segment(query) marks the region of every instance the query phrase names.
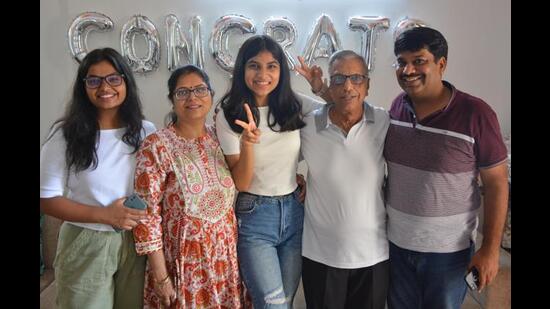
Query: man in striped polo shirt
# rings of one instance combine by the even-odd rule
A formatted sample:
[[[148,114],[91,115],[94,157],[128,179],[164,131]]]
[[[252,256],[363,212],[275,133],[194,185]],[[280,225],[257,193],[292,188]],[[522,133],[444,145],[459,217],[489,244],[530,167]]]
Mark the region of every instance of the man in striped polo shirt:
[[[460,91],[442,78],[447,62],[447,42],[439,31],[425,27],[417,27],[406,31],[399,35],[394,44],[396,76],[400,86],[404,91],[393,101],[390,111],[390,127],[387,134],[384,153],[388,166],[387,202],[388,222],[388,237],[390,241],[390,286],[388,298],[389,308],[460,308],[466,293],[465,275],[473,266],[479,271],[480,290],[494,279],[498,271],[500,242],[506,215],[508,191],[507,176],[507,154],[495,112],[482,100]],[[480,249],[474,254],[475,248],[474,243],[482,198],[484,207],[483,241]],[[478,175],[483,183],[483,195],[478,185]]]

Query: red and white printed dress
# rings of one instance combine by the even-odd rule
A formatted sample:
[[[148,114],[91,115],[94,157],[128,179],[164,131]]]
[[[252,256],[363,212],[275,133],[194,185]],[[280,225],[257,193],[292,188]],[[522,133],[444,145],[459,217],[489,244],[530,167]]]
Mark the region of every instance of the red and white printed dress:
[[[137,163],[135,175],[135,192],[147,202],[149,218],[143,221],[133,229],[137,253],[143,255],[159,250],[164,250],[167,268],[177,292],[176,308],[242,308],[242,293],[237,258],[237,226],[233,207],[236,193],[235,187],[213,128],[208,125],[206,136],[188,140],[176,135],[174,127],[170,126],[148,136],[144,141],[137,155]],[[144,294],[144,308],[161,308],[161,302],[154,290],[152,272],[147,264]]]

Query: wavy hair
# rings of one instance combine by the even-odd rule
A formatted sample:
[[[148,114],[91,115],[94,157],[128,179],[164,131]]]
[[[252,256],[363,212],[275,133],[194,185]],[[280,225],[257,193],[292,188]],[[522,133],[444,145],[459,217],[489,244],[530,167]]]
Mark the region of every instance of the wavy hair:
[[[103,61],[109,62],[124,79],[126,88],[126,97],[120,106],[117,115],[126,129],[122,137],[123,142],[132,147],[134,153],[138,150],[142,140],[141,136],[143,115],[141,102],[139,98],[137,86],[131,68],[120,54],[112,48],[103,48],[90,51],[79,65],[76,78],[73,85],[72,96],[68,104],[64,115],[52,125],[52,129],[56,127],[55,131],[61,129],[66,142],[66,163],[68,170],[74,167],[76,173],[89,168],[95,169],[98,165],[97,150],[100,134],[97,109],[90,100],[86,91],[84,80],[91,66]],[[48,139],[55,134],[51,133]]]
[[[247,86],[244,79],[246,63],[249,59],[254,57],[264,50],[270,52],[280,65],[280,73],[279,82],[275,89],[269,94],[268,101],[269,112],[268,113],[268,127],[274,131],[277,123],[280,127],[280,132],[291,131],[302,128],[305,124],[302,119],[301,111],[302,107],[301,103],[297,98],[290,85],[290,71],[286,57],[282,48],[275,40],[266,35],[256,35],[246,40],[240,48],[236,59],[234,68],[231,88],[220,100],[222,109],[230,127],[235,133],[242,133],[243,128],[235,124],[235,120],[238,119],[247,122],[247,118],[243,103],[248,102],[257,125],[260,123],[259,114],[256,101],[252,92]],[[271,115],[273,115],[273,122],[269,121]]]

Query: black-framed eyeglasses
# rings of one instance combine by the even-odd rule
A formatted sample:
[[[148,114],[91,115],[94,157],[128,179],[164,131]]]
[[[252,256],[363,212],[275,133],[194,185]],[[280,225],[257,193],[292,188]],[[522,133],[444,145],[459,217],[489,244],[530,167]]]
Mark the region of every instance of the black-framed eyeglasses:
[[[108,85],[115,87],[121,85],[123,81],[124,74],[114,73],[103,77],[95,76],[89,76],[83,79],[84,82],[86,87],[90,89],[94,89],[99,88],[101,84],[104,79],[106,81]]]
[[[345,83],[348,78],[349,78],[352,84],[357,84],[355,85],[361,84],[364,82],[367,77],[366,75],[358,74],[347,75],[339,74],[335,74],[330,77],[331,84],[337,85],[341,85]]]
[[[197,97],[201,98],[207,96],[210,90],[207,86],[200,86],[193,89],[185,88],[179,88],[174,91],[174,95],[175,99],[180,101],[188,99],[192,93]]]

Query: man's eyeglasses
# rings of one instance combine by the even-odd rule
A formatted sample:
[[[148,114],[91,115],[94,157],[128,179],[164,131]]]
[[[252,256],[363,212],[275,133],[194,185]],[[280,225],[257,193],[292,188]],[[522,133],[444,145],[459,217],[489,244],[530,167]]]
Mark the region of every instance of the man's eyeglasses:
[[[90,89],[94,89],[99,88],[101,84],[104,79],[107,83],[107,84],[114,87],[118,86],[122,84],[124,75],[118,73],[114,73],[103,77],[95,76],[89,76],[83,79],[84,82],[86,87]]]
[[[194,89],[184,88],[175,89],[174,94],[175,99],[180,101],[188,99],[192,93],[197,97],[201,98],[206,96],[207,95],[208,95],[210,89],[208,87],[204,86],[200,86]]]
[[[357,74],[347,75],[340,74],[336,74],[330,77],[331,84],[337,85],[341,85],[345,83],[348,78],[349,78],[352,84],[357,84],[355,85],[361,84],[364,82],[367,77],[366,75]]]
[[[414,59],[410,64],[416,68],[419,68],[427,64],[428,64],[429,60],[421,58],[416,58],[418,59]],[[403,69],[410,63],[408,63],[401,59],[397,59],[392,65],[393,68],[397,70],[399,69]]]

